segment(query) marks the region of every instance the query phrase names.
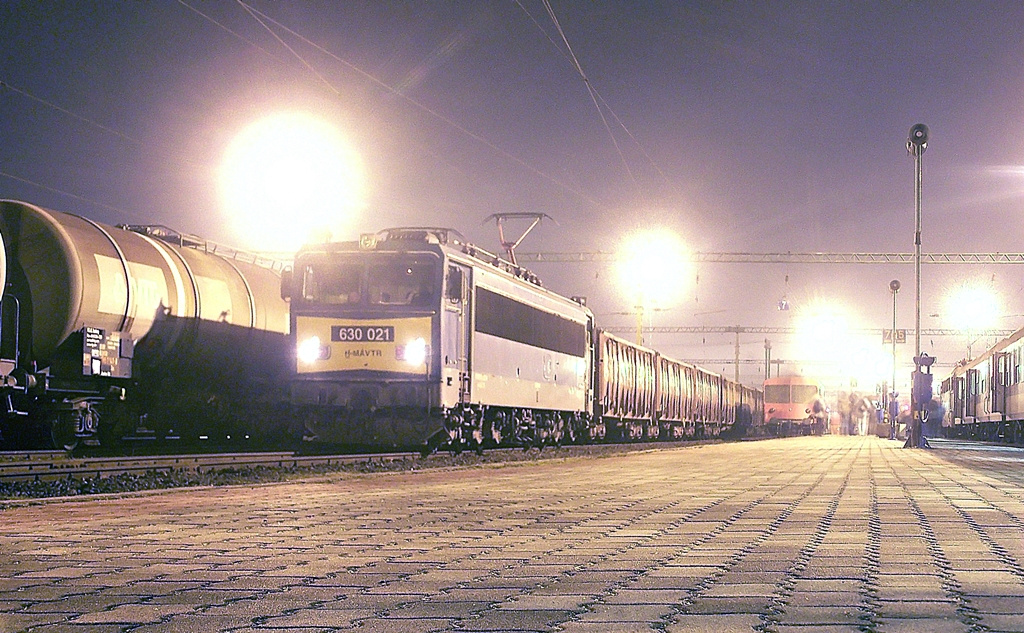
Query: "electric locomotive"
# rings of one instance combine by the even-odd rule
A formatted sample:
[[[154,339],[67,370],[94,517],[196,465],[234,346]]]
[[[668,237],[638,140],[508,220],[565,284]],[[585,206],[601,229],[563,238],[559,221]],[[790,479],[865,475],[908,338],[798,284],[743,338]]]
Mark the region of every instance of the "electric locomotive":
[[[532,273],[466,242],[455,230],[437,228],[399,228],[361,237],[360,241],[307,245],[297,254],[293,268],[282,276],[282,295],[291,300],[291,330],[297,352],[290,397],[308,440],[366,448],[481,449],[491,446],[538,446],[573,442],[658,440],[722,436],[738,424],[742,431],[761,427],[761,392],[598,329],[584,300],[566,298],[544,289]]]
[[[290,399],[304,422],[306,439],[358,447],[482,448],[499,445],[536,445],[576,440],[593,433],[591,384],[593,315],[583,304],[544,289],[532,273],[470,244],[456,230],[436,228],[399,228],[361,237],[360,241],[306,245],[296,255],[293,270],[283,276],[282,295],[291,300],[291,329],[297,352]]]

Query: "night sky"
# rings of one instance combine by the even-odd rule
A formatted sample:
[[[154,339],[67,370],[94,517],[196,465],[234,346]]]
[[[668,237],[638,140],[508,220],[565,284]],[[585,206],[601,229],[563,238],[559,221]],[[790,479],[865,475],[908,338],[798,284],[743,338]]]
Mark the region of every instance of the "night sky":
[[[675,232],[695,252],[913,252],[914,164],[905,147],[910,126],[925,122],[932,132],[924,160],[924,252],[1024,252],[1024,37],[1024,2],[581,2],[525,0],[445,2],[235,1],[54,2],[0,1],[0,195],[110,223],[160,224],[229,244],[252,248],[218,196],[217,175],[229,144],[248,124],[279,111],[307,111],[337,127],[364,164],[366,195],[362,205],[342,218],[342,239],[394,225],[452,226],[483,247],[498,251],[496,228],[483,220],[494,212],[536,212],[551,215],[523,242],[522,252],[615,252],[623,236],[643,227]],[[677,275],[682,288],[676,299],[648,317],[653,326],[792,326],[801,309],[817,300],[841,304],[855,328],[887,328],[893,318],[889,279],[901,279],[898,326],[914,327],[912,265],[774,265],[705,264]],[[1024,276],[1019,266],[928,266],[923,269],[922,328],[943,328],[948,288],[968,281],[991,287],[1002,302],[1001,330],[1024,326]],[[533,266],[548,287],[567,295],[586,295],[602,325],[625,329],[636,322],[611,264],[546,264]],[[653,335],[653,346],[732,376],[733,334]],[[923,340],[924,349],[948,363],[987,346],[993,339],[966,335]],[[789,335],[741,334],[741,357],[763,360],[764,338],[773,338],[774,358],[798,357]],[[764,377],[763,365],[743,365],[742,380],[754,384]],[[901,377],[913,352],[901,347]],[[784,296],[792,309],[776,309]]]

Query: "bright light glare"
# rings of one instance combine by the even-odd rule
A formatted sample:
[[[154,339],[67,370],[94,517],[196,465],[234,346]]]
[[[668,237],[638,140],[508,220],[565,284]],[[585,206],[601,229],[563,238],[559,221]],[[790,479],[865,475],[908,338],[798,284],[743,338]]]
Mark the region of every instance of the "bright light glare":
[[[223,201],[247,247],[257,250],[291,252],[311,239],[339,232],[347,226],[353,213],[364,205],[364,176],[361,159],[348,145],[337,128],[324,121],[302,113],[282,113],[261,120],[251,125],[235,138],[227,149],[220,175],[220,187]]]
[[[849,357],[848,367],[851,379],[856,380],[859,385],[864,387],[891,380],[893,367],[893,359],[890,351],[880,346],[876,343],[870,344],[853,345]]]
[[[687,257],[687,249],[680,239],[669,231],[652,231],[634,233],[620,246],[618,271],[620,283],[635,304],[647,307],[658,305],[669,305],[682,294],[692,273],[692,267]]]
[[[810,305],[799,314],[796,326],[798,344],[804,357],[823,360],[832,359],[841,362],[840,356],[848,352],[847,346],[851,331],[845,312],[838,306],[824,303]]]
[[[298,345],[297,354],[299,360],[306,364],[310,364],[320,359],[321,351],[321,343],[319,337],[313,336],[303,341]]]
[[[426,341],[422,338],[418,338],[411,341],[405,346],[404,355],[404,359],[409,365],[417,366],[421,365],[425,362],[426,356]]]
[[[964,331],[988,329],[996,325],[1001,311],[999,302],[994,291],[990,288],[980,285],[964,284],[952,291],[947,297],[945,310],[949,323],[953,328]]]

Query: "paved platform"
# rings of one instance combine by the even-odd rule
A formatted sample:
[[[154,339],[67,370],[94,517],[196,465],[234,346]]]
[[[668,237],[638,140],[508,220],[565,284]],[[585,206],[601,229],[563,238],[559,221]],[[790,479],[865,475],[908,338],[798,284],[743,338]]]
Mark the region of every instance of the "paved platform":
[[[433,631],[698,632],[759,631],[778,633],[1024,631],[1024,452],[966,451],[951,445],[930,450],[902,450],[899,443],[875,438],[823,437],[715,445],[604,457],[386,475],[340,475],[313,481],[252,487],[195,489],[13,506],[0,511],[0,631],[286,631],[429,632]]]

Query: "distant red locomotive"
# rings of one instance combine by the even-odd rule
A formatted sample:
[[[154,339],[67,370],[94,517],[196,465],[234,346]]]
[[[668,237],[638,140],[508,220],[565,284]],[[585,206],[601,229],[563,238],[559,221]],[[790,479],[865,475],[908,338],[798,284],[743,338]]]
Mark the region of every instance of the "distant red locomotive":
[[[819,435],[824,433],[827,425],[827,411],[822,398],[822,390],[820,384],[814,379],[801,376],[782,376],[764,380],[764,417],[767,433],[771,435],[799,435],[808,434]]]

